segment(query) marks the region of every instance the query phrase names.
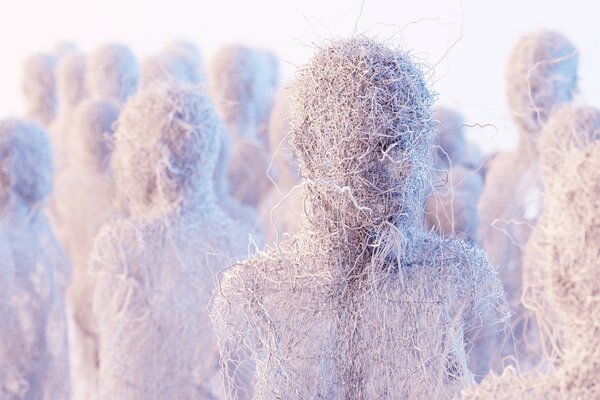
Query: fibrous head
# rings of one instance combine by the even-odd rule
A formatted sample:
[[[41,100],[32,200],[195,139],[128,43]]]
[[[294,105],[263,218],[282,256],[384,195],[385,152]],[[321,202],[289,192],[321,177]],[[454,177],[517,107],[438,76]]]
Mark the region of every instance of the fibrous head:
[[[38,125],[15,119],[0,120],[0,183],[1,187],[0,200],[3,208],[12,206],[14,201],[31,208],[41,201],[50,193],[52,186],[52,150],[48,136]]]
[[[589,107],[565,106],[556,111],[551,115],[540,136],[538,143],[538,148],[540,163],[540,167],[546,185],[551,185],[554,176],[559,173],[562,165],[566,160],[569,150],[573,148],[583,149],[592,142],[600,140],[600,110]]]
[[[76,52],[70,52],[61,57],[57,66],[56,79],[58,96],[61,107],[65,107],[69,108],[75,106],[86,97],[85,70],[86,72],[85,56]]]
[[[356,214],[356,222],[370,223],[405,217],[413,218],[422,201],[421,197],[430,164],[429,150],[431,142],[432,117],[431,113],[432,97],[420,69],[407,53],[390,49],[370,39],[357,38],[337,41],[317,52],[310,62],[299,74],[292,88],[291,105],[291,145],[298,157],[301,175],[309,180],[318,201],[342,213]]]
[[[541,129],[552,111],[560,105],[571,101],[576,87],[578,60],[578,53],[573,44],[565,37],[557,32],[549,31],[540,31],[523,36],[511,51],[508,62],[506,75],[508,104],[514,119],[524,139],[531,140]]]
[[[113,135],[114,125],[119,115],[119,110],[113,103],[106,101],[89,99],[85,101],[76,108],[72,128],[78,137],[72,139],[77,141],[82,146],[78,150],[82,152],[81,156],[101,170],[107,166],[113,147]]]
[[[180,75],[183,81],[192,84],[197,84],[201,82],[202,78],[202,58],[200,50],[192,43],[180,40],[168,42],[162,53],[168,54],[178,62]]]
[[[266,104],[269,100],[270,86],[268,73],[265,69],[265,59],[260,51],[242,46],[231,46],[220,49],[212,60],[208,72],[208,88],[220,116],[233,136],[246,137],[251,137],[255,136]]]
[[[22,88],[28,108],[28,112],[31,118],[42,125],[47,126],[54,119],[57,107],[56,94],[56,65],[57,61],[56,57],[50,54],[36,54],[29,57],[25,62],[23,66],[22,83]]]
[[[188,86],[163,84],[153,86],[137,94],[128,101],[119,118],[115,135],[115,149],[113,155],[113,170],[115,174],[118,188],[134,213],[144,214],[168,211],[193,201],[196,196],[212,190],[213,171],[219,150],[218,129],[220,129],[218,119],[209,100],[199,89]]]
[[[99,48],[90,55],[87,64],[87,83],[91,97],[101,99],[111,100],[120,105],[124,104],[128,97],[135,93],[138,85],[139,77],[139,68],[136,58],[128,47],[118,44],[106,44]]]
[[[462,115],[455,111],[444,107],[436,107],[433,112],[433,127],[434,133],[432,142],[434,153],[434,159],[437,166],[440,167],[452,165],[457,166],[464,163],[466,156],[466,149],[467,145],[464,134],[464,120]]]

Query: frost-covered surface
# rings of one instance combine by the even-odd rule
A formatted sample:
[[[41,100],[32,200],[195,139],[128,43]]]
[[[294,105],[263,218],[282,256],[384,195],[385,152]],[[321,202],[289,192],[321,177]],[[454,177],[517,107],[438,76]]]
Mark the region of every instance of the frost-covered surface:
[[[10,255],[2,259],[3,269],[13,260],[12,278],[6,301],[0,308],[5,308],[2,313],[10,322],[6,325],[2,325],[1,348],[3,366],[9,365],[9,369],[0,371],[0,393],[2,398],[13,399],[69,399],[69,373],[66,322],[64,304],[64,292],[70,276],[70,266],[66,256],[58,244],[43,212],[43,201],[51,190],[52,162],[48,135],[36,125],[18,120],[12,119],[0,121],[0,227]]]
[[[535,327],[521,300],[523,289],[521,278],[522,274],[522,248],[526,243],[541,209],[541,195],[542,187],[537,164],[537,142],[540,132],[551,113],[562,105],[571,101],[576,85],[578,57],[575,47],[563,36],[551,31],[541,31],[523,36],[512,50],[507,65],[507,99],[515,123],[519,132],[519,144],[515,150],[496,155],[489,165],[485,179],[486,183],[478,205],[480,224],[479,235],[482,246],[494,264],[498,265],[509,303],[513,312],[512,329],[506,337],[498,337],[498,348],[490,358],[490,368],[499,371],[502,364],[518,364],[524,371],[533,367],[540,359],[540,345]]]
[[[113,164],[119,196],[126,201],[130,216],[107,223],[97,235],[89,266],[95,280],[93,311],[99,331],[100,399],[177,399],[210,398],[219,394],[221,387],[218,378],[218,352],[207,309],[213,286],[213,274],[233,260],[247,255],[246,237],[218,206],[211,179],[219,150],[219,121],[208,99],[197,88],[174,85],[157,85],[139,93],[128,102],[120,116],[116,133]]]
[[[238,382],[247,379],[255,365],[254,392],[255,398],[448,398],[473,381],[468,368],[464,337],[484,316],[505,317],[503,293],[495,271],[480,250],[458,240],[443,240],[422,230],[422,205],[431,165],[429,154],[431,139],[431,96],[418,67],[404,51],[394,51],[366,38],[335,41],[319,50],[307,66],[302,69],[292,89],[291,145],[299,157],[301,175],[306,180],[307,212],[304,228],[278,245],[225,271],[214,303],[213,316],[218,332],[229,391],[245,394]]]
[[[122,106],[131,95],[134,94],[138,86],[140,73],[138,63],[133,53],[127,46],[119,44],[105,44],[97,49],[88,56],[86,67],[86,82],[90,97],[94,99],[113,101],[117,106]]]
[[[48,128],[56,116],[57,110],[56,75],[56,68],[57,58],[50,54],[40,53],[28,57],[23,65],[21,81],[22,90],[26,106],[26,116],[42,126]]]

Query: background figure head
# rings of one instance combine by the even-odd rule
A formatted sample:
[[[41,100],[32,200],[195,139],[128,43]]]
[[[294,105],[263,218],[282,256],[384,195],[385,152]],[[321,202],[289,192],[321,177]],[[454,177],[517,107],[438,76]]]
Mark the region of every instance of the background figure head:
[[[515,122],[519,130],[521,140],[527,143],[531,142],[535,143],[536,137],[553,110],[562,104],[570,102],[576,87],[578,60],[578,53],[573,44],[565,37],[557,32],[549,31],[540,31],[523,36],[513,48],[509,56],[506,74],[508,104]]]
[[[137,89],[139,78],[139,69],[137,61],[133,53],[128,47],[118,44],[107,44],[98,48],[89,56],[86,67],[87,71],[87,86],[91,97],[97,99],[103,99],[112,101],[121,106],[124,104],[128,97],[135,93]]]
[[[57,58],[50,54],[36,54],[27,58],[23,66],[22,81],[22,87],[27,109],[27,116],[44,127],[48,127],[55,117],[57,109],[56,88],[56,68]]]
[[[545,185],[550,187],[555,176],[560,173],[560,170],[565,162],[570,148],[577,148],[582,149],[591,143],[600,140],[600,110],[589,107],[580,107],[567,105],[554,112],[550,117],[542,132],[538,141],[538,149],[540,164],[540,168]]]
[[[11,210],[17,205],[30,209],[36,206],[49,194],[52,188],[52,151],[48,135],[36,124],[15,119],[0,120],[0,183],[1,187],[0,198],[1,207],[4,212]]]
[[[150,87],[131,98],[122,111],[118,121],[115,136],[115,149],[113,153],[113,168],[116,178],[117,189],[128,204],[132,213],[139,216],[150,216],[159,215],[201,202],[203,197],[212,193],[213,170],[219,151],[218,131],[220,127],[218,118],[208,98],[197,88],[185,85],[160,84]]]
[[[464,119],[462,115],[455,111],[444,107],[436,107],[433,112],[433,128],[434,134],[432,140],[434,164],[438,168],[445,169],[450,166],[458,166],[466,162],[467,144],[464,134]]]
[[[71,128],[75,134],[71,136],[78,146],[75,146],[73,150],[87,165],[99,171],[104,171],[108,166],[113,147],[113,136],[114,126],[119,115],[119,110],[112,102],[88,99],[81,103],[75,110],[73,124]]]
[[[70,109],[74,107],[86,97],[86,86],[85,82],[86,66],[85,56],[77,52],[73,51],[67,53],[61,57],[58,63],[56,71],[56,79],[59,107],[62,109]]]
[[[181,79],[185,82],[192,84],[196,84],[201,83],[203,79],[202,62],[202,56],[200,51],[193,43],[181,40],[176,40],[168,43],[164,48],[163,53],[168,54],[178,62]]]
[[[385,223],[411,225],[420,217],[424,192],[429,172],[432,116],[431,112],[432,98],[420,69],[407,53],[390,49],[370,39],[359,38],[337,41],[317,52],[310,62],[299,74],[292,90],[290,144],[298,157],[301,174],[307,181],[308,194],[313,200],[313,207],[320,208],[332,218],[336,218],[346,226],[371,226]]]
[[[199,50],[191,43],[180,41],[176,41],[168,44],[159,54],[146,58],[142,65],[142,71],[141,86],[147,86],[156,82],[173,80],[181,83],[198,84],[201,82],[201,56]]]
[[[264,55],[258,50],[242,46],[229,46],[221,49],[216,53],[211,62],[208,71],[208,84],[209,92],[219,114],[230,132],[236,137],[256,137],[263,113],[269,101],[271,75]]]

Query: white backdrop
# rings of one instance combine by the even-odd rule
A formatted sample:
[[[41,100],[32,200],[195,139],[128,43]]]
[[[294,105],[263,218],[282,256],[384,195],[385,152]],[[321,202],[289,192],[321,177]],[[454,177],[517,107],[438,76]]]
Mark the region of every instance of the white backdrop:
[[[510,147],[515,143],[516,135],[506,108],[504,93],[504,68],[507,55],[511,47],[521,34],[543,28],[555,29],[568,36],[580,48],[580,76],[578,101],[598,106],[600,94],[600,29],[598,21],[598,10],[593,1],[517,0],[492,1],[472,0],[364,0],[306,0],[294,2],[279,0],[218,0],[211,2],[200,0],[14,0],[1,0],[4,4],[0,29],[0,47],[3,56],[0,65],[0,116],[20,115],[23,109],[20,91],[20,66],[24,58],[32,52],[51,50],[58,41],[71,41],[87,52],[102,42],[117,41],[129,44],[140,57],[156,50],[167,40],[180,38],[194,41],[203,50],[206,60],[221,44],[242,43],[273,49],[283,59],[283,75],[289,79],[298,65],[304,63],[313,51],[314,46],[331,37],[364,33],[402,45],[433,68],[429,76],[440,103],[457,109],[465,115],[467,123],[476,126],[468,130],[468,135],[487,151]]]

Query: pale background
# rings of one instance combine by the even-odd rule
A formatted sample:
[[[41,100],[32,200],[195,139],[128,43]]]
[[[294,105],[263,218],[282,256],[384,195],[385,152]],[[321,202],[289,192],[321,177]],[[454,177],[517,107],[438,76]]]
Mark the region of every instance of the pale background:
[[[203,51],[206,61],[220,45],[238,43],[270,48],[283,59],[283,78],[292,78],[297,65],[304,63],[313,52],[314,47],[330,37],[343,37],[358,33],[365,33],[404,46],[433,68],[428,76],[441,104],[455,108],[464,114],[468,125],[474,125],[466,134],[487,152],[514,146],[516,133],[510,121],[504,95],[504,69],[507,55],[514,42],[524,33],[543,28],[555,29],[570,38],[580,50],[580,74],[578,102],[598,106],[600,101],[600,30],[597,9],[592,1],[547,1],[508,0],[498,1],[468,0],[387,0],[307,0],[301,1],[249,0],[244,1],[218,0],[209,2],[200,0],[22,0],[14,1],[2,0],[4,4],[0,29],[0,47],[2,54],[0,65],[0,117],[23,114],[23,107],[20,92],[20,65],[27,54],[51,50],[58,41],[71,41],[87,52],[103,42],[116,41],[130,45],[140,57],[158,50],[167,40],[180,38],[194,41]]]

